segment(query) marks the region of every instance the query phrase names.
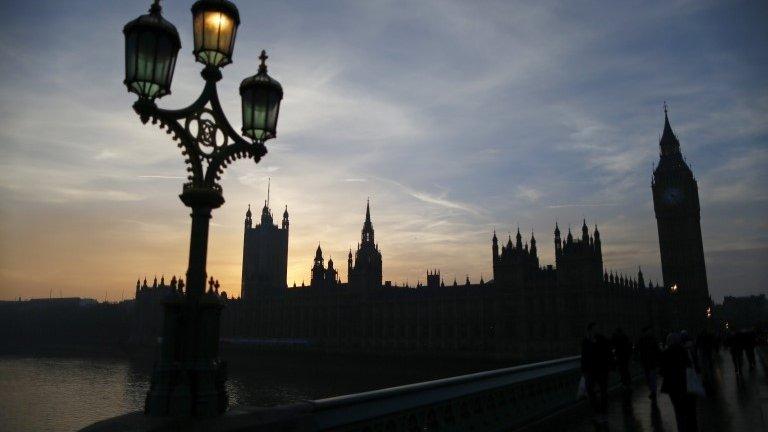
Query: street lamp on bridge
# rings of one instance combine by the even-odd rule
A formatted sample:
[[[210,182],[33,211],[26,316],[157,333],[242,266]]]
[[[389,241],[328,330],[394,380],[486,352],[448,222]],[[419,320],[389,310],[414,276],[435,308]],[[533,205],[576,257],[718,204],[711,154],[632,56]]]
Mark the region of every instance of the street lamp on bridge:
[[[242,81],[240,88],[242,103],[242,138],[226,119],[219,100],[216,84],[222,77],[220,69],[231,62],[237,30],[241,20],[236,6],[228,0],[199,0],[192,5],[195,59],[205,65],[201,73],[206,83],[198,99],[184,109],[172,110],[157,107],[155,100],[169,94],[181,41],[175,26],[162,17],[159,0],[155,0],[148,12],[125,25],[125,86],[139,97],[133,106],[143,123],[151,121],[167,131],[181,149],[189,174],[180,197],[183,203],[192,209],[192,221],[186,291],[178,293],[164,303],[164,321],[160,354],[153,371],[150,388],[145,403],[145,413],[152,415],[189,415],[202,417],[218,415],[226,410],[228,401],[224,383],[226,379],[225,364],[218,359],[219,321],[222,304],[218,296],[211,290],[205,293],[208,234],[211,211],[224,203],[219,179],[227,165],[238,159],[249,158],[258,163],[266,153],[265,141],[276,136],[276,125],[283,93],[281,85],[267,74],[266,53],[261,51],[259,73]]]

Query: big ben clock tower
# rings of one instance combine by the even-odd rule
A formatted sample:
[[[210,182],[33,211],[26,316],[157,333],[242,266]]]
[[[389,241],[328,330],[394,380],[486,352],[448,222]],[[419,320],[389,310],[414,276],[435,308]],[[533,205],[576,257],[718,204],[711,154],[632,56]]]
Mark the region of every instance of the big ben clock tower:
[[[703,327],[710,301],[707,281],[700,222],[700,208],[697,182],[691,170],[686,163],[680,151],[680,144],[670,125],[665,103],[665,123],[660,142],[660,160],[653,174],[652,188],[655,214],[657,221],[664,286],[671,292],[675,305],[676,323],[690,331]]]

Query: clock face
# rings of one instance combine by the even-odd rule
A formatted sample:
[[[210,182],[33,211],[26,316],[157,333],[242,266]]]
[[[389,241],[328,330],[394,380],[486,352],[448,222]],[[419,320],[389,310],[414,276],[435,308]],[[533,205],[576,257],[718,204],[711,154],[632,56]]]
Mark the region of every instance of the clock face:
[[[679,189],[674,187],[670,187],[663,191],[662,195],[662,199],[664,203],[670,205],[674,205],[680,203],[683,199],[683,192]]]

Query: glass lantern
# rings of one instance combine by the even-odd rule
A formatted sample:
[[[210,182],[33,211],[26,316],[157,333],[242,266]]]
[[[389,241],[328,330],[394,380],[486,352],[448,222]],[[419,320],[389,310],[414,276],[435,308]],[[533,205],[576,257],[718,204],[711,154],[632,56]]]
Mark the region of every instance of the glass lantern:
[[[267,56],[263,50],[260,57],[261,63],[257,74],[242,80],[240,87],[240,93],[242,100],[242,118],[243,124],[242,131],[244,135],[258,142],[263,142],[276,136],[276,126],[279,114],[280,104],[283,97],[283,89],[279,82],[270,77],[267,73],[267,68],[265,63]]]
[[[194,48],[193,52],[197,61],[209,66],[222,67],[232,62],[232,57],[237,29],[240,23],[239,13],[236,6],[228,0],[199,0],[192,6],[194,41]]]
[[[161,8],[158,1],[156,0],[147,14],[141,16],[125,25],[123,30],[125,37],[125,78],[124,83],[129,91],[135,93],[141,98],[154,99],[169,94],[178,52],[181,46],[180,38],[175,27],[161,16]]]

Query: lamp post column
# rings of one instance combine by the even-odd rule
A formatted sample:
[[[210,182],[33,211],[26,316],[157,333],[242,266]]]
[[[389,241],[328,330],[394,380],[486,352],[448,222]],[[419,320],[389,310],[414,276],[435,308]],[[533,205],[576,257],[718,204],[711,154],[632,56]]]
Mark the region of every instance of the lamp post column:
[[[197,299],[205,293],[208,238],[210,220],[212,210],[221,206],[224,202],[223,195],[213,188],[188,188],[179,196],[183,203],[192,209],[191,217],[192,219],[188,268],[187,273],[187,296],[191,299]]]

